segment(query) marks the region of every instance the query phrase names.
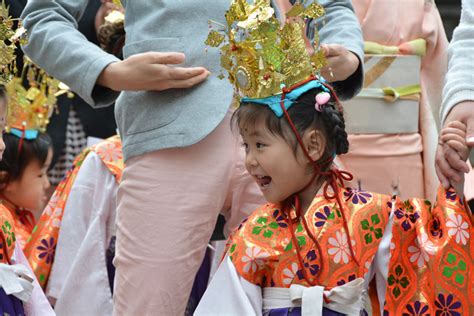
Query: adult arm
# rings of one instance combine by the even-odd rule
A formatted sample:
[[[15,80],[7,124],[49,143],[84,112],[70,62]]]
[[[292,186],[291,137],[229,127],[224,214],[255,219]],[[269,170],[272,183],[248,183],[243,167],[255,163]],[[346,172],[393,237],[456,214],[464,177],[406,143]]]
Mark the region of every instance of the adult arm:
[[[71,89],[77,93],[88,103],[95,107],[107,106],[113,102],[118,95],[117,92],[96,85],[97,79],[105,67],[119,60],[114,56],[106,53],[97,46],[87,40],[85,36],[77,30],[78,23],[86,8],[88,1],[84,0],[61,0],[59,1],[29,1],[22,14],[24,25],[28,32],[28,43],[22,47],[24,51],[36,64],[61,81],[65,82]]]
[[[462,7],[461,20],[459,25],[454,32],[453,39],[449,46],[448,53],[449,61],[445,87],[443,91],[443,101],[440,112],[442,124],[445,126],[450,123],[457,120],[462,122],[467,125],[466,142],[472,148],[474,144],[474,65],[471,58],[474,54],[474,39],[471,34],[474,34],[474,1],[470,0],[462,0]],[[436,170],[439,178],[445,188],[449,187],[451,181],[459,182],[462,177],[462,172],[468,172],[469,169],[466,162],[462,161],[448,145],[439,144],[436,155]]]
[[[326,9],[326,15],[317,21],[313,21],[308,29],[308,33],[314,30],[314,22],[319,30],[319,36],[327,57],[329,67],[323,69],[323,76],[332,83],[338,95],[342,99],[349,99],[356,95],[361,89],[363,82],[363,78],[364,42],[361,29],[350,0],[341,0],[339,1],[328,0],[319,2]],[[312,34],[308,34],[310,38]]]
[[[118,91],[129,90],[162,90],[172,88],[185,88],[194,86],[207,78],[209,73],[204,67],[196,67],[188,68],[168,66],[170,64],[178,64],[184,61],[185,56],[180,53],[167,53],[149,52],[132,56],[123,61],[103,51],[97,46],[89,42],[77,29],[77,22],[82,15],[87,4],[87,0],[57,0],[55,1],[29,1],[22,15],[24,24],[28,31],[29,42],[23,48],[26,54],[39,66],[55,77],[68,85],[88,103],[95,107],[107,106],[113,102],[118,95]]]

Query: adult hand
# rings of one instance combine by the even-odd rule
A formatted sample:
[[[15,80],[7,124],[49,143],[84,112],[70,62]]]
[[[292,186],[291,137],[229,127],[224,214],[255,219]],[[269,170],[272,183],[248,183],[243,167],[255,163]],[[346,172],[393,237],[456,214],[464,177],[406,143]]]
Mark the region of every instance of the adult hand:
[[[463,177],[463,173],[469,172],[469,167],[466,161],[463,161],[455,151],[447,144],[440,142],[437,149],[435,159],[435,167],[438,177],[444,188],[448,188],[455,182],[461,181]],[[469,147],[474,147],[474,101],[466,101],[458,104],[452,108],[444,123],[445,128],[450,122],[459,121],[466,125],[466,142]]]
[[[320,48],[324,51],[328,65],[321,70],[322,76],[329,82],[343,81],[353,74],[359,66],[360,60],[355,54],[348,50],[344,46],[337,44],[322,44]]]
[[[190,88],[202,82],[209,76],[210,72],[202,67],[179,67],[173,66],[184,62],[185,55],[181,53],[171,52],[148,52],[130,56],[125,60],[109,64],[102,72],[98,78],[97,83],[98,84],[116,91],[134,91],[153,90],[160,91],[175,88]]]

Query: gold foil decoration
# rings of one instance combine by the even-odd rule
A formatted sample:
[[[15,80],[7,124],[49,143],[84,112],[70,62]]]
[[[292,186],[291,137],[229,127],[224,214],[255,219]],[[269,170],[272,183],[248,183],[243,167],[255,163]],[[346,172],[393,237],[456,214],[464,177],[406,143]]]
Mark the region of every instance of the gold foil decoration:
[[[300,3],[295,4],[288,14],[291,18],[282,26],[275,16],[269,0],[259,0],[249,3],[244,0],[233,0],[225,15],[226,25],[220,25],[220,29],[211,29],[205,43],[212,47],[220,47],[221,53],[221,65],[228,73],[228,77],[239,95],[251,98],[263,98],[281,93],[281,85],[292,86],[319,72],[324,65],[324,55],[316,46],[314,55],[310,56],[307,50],[305,39],[305,18],[321,17],[325,10],[318,4],[312,3],[306,7]]]
[[[225,39],[225,36],[217,31],[213,30],[211,30],[208,35],[207,40],[206,38],[205,44],[212,47],[219,47]]]
[[[313,19],[317,19],[322,17],[325,15],[325,11],[323,7],[319,4],[316,2],[312,2],[306,9],[303,14],[304,14],[305,17]]]
[[[34,65],[31,61],[25,57],[24,60],[23,70],[21,74],[17,74],[6,84],[6,88],[9,99],[7,115],[6,130],[8,131],[12,128],[32,130],[45,131],[51,114],[57,102],[57,96],[68,92],[69,88],[50,76],[43,70]]]
[[[17,44],[26,44],[25,31],[18,19],[14,19],[9,15],[8,8],[2,0],[0,7],[0,65],[1,63],[0,72],[0,83],[3,84],[9,82],[17,71],[15,50]],[[15,22],[17,22],[16,31],[14,30]]]

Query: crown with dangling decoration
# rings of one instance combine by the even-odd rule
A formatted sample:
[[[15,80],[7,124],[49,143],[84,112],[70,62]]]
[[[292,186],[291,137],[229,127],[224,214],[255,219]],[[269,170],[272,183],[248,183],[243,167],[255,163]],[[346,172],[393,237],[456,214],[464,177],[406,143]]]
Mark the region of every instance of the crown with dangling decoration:
[[[35,139],[39,132],[45,132],[51,115],[57,102],[57,97],[61,94],[68,92],[69,88],[49,75],[43,70],[33,64],[28,58],[24,57],[23,69],[21,74],[16,74],[6,85],[6,89],[8,97],[8,106],[6,126],[6,131],[18,137],[28,139]]]
[[[252,5],[243,0],[233,0],[229,9],[225,14],[226,24],[217,29],[212,26],[205,44],[212,47],[220,47],[221,53],[221,65],[228,73],[228,78],[239,96],[254,99],[258,99],[277,95],[282,93],[282,86],[290,87],[309,78],[320,71],[327,64],[323,51],[319,50],[319,44],[316,39],[313,44],[314,53],[309,55],[305,34],[305,19],[316,19],[324,16],[325,12],[323,7],[315,2],[305,6],[298,1],[287,14],[288,21],[282,25],[275,15],[269,0],[256,0]]]
[[[12,18],[9,14],[8,8],[2,0],[0,7],[0,68],[0,84],[6,84],[11,80],[17,71],[15,49],[16,51],[17,44],[26,44],[26,39],[25,35],[26,31],[22,26],[20,20]]]
[[[0,74],[0,84],[5,85],[8,97],[8,104],[6,125],[5,130],[10,133],[22,139],[32,139],[36,138],[39,132],[44,132],[49,121],[49,118],[57,101],[57,96],[63,93],[68,92],[69,88],[57,80],[50,76],[43,70],[34,65],[27,57],[23,57],[23,69],[19,71],[16,64],[17,55],[16,54],[17,44],[27,44],[26,30],[22,27],[21,20],[12,18],[9,14],[8,8],[2,0],[0,7],[0,61],[1,65]]]

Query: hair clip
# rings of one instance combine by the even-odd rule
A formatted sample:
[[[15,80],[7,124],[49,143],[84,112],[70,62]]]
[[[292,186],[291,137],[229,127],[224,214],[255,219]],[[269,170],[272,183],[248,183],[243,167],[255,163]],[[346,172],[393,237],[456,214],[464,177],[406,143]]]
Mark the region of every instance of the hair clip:
[[[321,92],[317,94],[315,98],[315,108],[318,112],[322,112],[322,106],[328,103],[331,97],[329,93],[327,92]]]

